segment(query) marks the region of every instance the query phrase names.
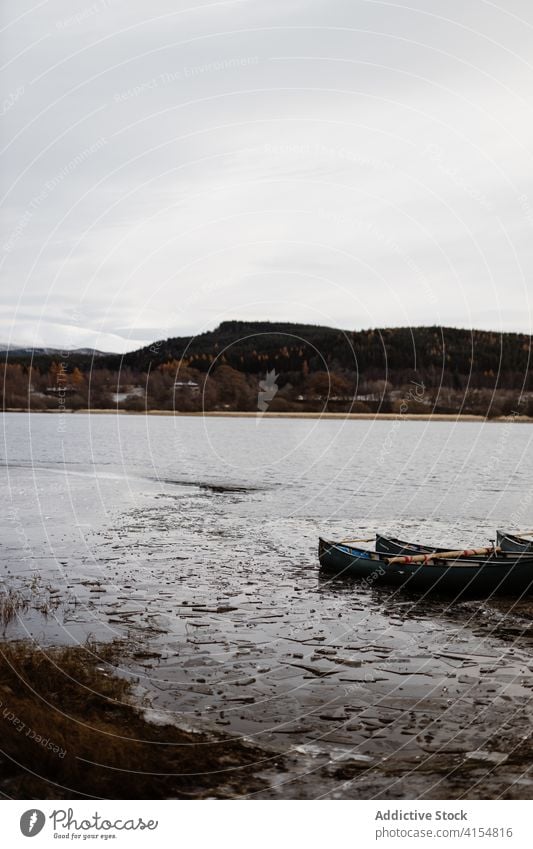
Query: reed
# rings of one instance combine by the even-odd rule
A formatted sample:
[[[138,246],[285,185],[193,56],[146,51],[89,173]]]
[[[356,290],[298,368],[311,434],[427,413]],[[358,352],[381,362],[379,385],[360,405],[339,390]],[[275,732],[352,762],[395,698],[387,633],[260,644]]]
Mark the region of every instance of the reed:
[[[141,712],[132,702],[132,680],[116,672],[115,665],[127,646],[121,643],[98,645],[90,642],[82,646],[43,649],[27,642],[2,642],[0,647],[0,736],[3,762],[0,777],[0,790],[14,798],[60,799],[65,798],[201,798],[205,796],[234,797],[263,788],[263,784],[254,774],[263,769],[269,756],[259,749],[220,735],[196,734],[170,724],[155,725],[146,721]]]
[[[20,593],[14,590],[9,590],[0,593],[0,622],[4,636],[8,627],[18,614],[26,611],[29,606],[28,600]]]

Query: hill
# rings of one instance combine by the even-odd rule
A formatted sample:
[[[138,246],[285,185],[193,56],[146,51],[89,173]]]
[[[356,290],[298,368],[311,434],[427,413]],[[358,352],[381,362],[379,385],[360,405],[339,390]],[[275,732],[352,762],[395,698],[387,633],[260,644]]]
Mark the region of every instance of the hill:
[[[531,338],[525,334],[505,333],[437,327],[395,328],[348,331],[322,326],[284,323],[227,321],[215,329],[197,336],[166,339],[122,357],[124,365],[144,370],[172,360],[184,360],[189,367],[205,371],[225,362],[243,373],[257,374],[273,368],[282,373],[306,370],[311,373],[326,370],[349,372],[362,378],[385,379],[396,385],[417,376],[429,385],[465,385],[491,387],[497,383],[501,388],[521,388],[530,379],[531,361]]]
[[[530,336],[523,334],[435,327],[370,329],[359,331],[293,323],[226,321],[213,330],[191,337],[171,337],[124,355],[71,350],[62,365],[57,353],[13,351],[6,353],[5,369],[20,369],[9,376],[18,379],[17,398],[29,393],[21,391],[21,381],[31,372],[32,393],[50,405],[54,393],[61,394],[61,380],[70,398],[68,404],[100,406],[110,402],[136,409],[145,406],[166,409],[256,409],[261,382],[269,379],[270,409],[300,410],[341,409],[392,410],[408,395],[411,411],[422,406],[443,412],[466,411],[502,411],[529,404],[533,385]]]

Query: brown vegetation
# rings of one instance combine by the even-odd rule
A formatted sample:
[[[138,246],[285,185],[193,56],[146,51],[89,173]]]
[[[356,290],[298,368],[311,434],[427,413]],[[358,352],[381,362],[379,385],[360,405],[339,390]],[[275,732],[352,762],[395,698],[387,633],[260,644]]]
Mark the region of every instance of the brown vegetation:
[[[80,798],[87,796],[102,798],[200,798],[204,796],[235,797],[262,788],[262,782],[254,777],[255,770],[260,771],[269,757],[261,750],[232,739],[188,732],[169,724],[151,725],[129,701],[131,682],[114,674],[114,665],[123,647],[117,644],[80,646],[42,650],[33,644],[3,642],[0,646],[0,722],[1,758],[0,788],[6,795],[16,798]]]
[[[217,329],[189,339],[169,339],[128,354],[92,356],[66,352],[62,362],[50,355],[10,354],[0,368],[0,398],[3,409],[64,410],[115,408],[133,413],[154,410],[183,412],[266,411],[257,405],[267,374],[275,376],[275,388],[265,401],[270,412],[333,412],[478,415],[491,418],[514,414],[533,416],[533,372],[531,368],[529,336],[428,327],[346,332],[331,328],[262,322],[223,322]]]
[[[16,617],[19,612],[22,613],[28,609],[29,604],[26,598],[18,592],[14,590],[0,593],[0,622],[4,635],[7,628]]]

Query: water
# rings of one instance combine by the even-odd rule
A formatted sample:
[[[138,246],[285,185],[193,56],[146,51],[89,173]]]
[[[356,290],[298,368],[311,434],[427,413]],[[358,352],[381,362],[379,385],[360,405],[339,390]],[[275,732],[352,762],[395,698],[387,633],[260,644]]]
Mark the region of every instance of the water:
[[[139,691],[160,715],[253,738],[257,743],[292,753],[292,766],[280,781],[283,794],[334,795],[444,796],[493,792],[533,796],[533,786],[521,765],[530,727],[533,680],[530,627],[533,609],[527,600],[499,599],[454,604],[318,576],[317,537],[366,537],[381,529],[421,541],[466,546],[493,538],[496,527],[533,527],[533,429],[527,425],[434,422],[162,417],[148,416],[10,414],[3,416],[2,475],[6,495],[2,521],[1,571],[7,586],[24,592],[30,603],[5,629],[6,638],[31,637],[43,645],[119,638],[128,640],[122,673],[137,675]]]

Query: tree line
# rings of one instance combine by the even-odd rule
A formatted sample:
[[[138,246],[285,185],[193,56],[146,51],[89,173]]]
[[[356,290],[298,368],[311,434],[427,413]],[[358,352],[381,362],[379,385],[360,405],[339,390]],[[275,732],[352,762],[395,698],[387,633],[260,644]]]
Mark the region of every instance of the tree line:
[[[117,408],[133,411],[152,409],[185,411],[217,410],[256,411],[260,391],[267,400],[269,411],[319,411],[323,409],[362,412],[473,412],[484,415],[507,415],[513,412],[528,413],[532,410],[533,380],[530,337],[523,334],[504,334],[433,327],[380,329],[352,332],[318,326],[283,323],[224,321],[217,329],[191,338],[173,338],[159,341],[128,354],[91,356],[70,352],[61,359],[53,355],[6,354],[0,373],[2,409]],[[265,395],[263,381],[271,380]]]

